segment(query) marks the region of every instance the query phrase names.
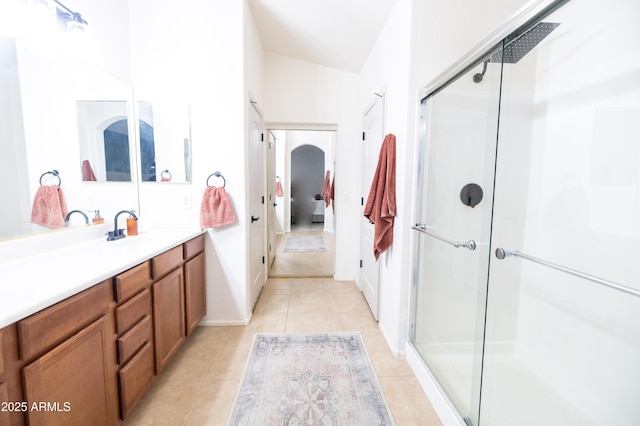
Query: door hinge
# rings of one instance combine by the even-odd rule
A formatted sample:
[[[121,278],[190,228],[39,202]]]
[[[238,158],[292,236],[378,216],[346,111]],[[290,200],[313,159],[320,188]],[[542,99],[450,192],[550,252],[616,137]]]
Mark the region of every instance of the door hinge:
[[[261,133],[261,142],[264,142],[264,133]]]
[[[265,256],[262,256],[262,264],[265,264]]]
[[[366,140],[366,133],[364,132],[362,132],[362,139],[363,141]]]
[[[364,197],[361,197],[361,206],[364,206]]]
[[[265,202],[265,198],[263,195],[261,198],[261,203],[264,204]]]
[[[363,261],[361,258],[359,262],[360,268],[364,267],[363,266]]]

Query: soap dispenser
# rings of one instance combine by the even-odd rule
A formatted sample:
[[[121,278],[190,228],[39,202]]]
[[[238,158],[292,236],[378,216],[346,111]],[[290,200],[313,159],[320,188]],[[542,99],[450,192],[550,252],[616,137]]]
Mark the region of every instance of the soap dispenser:
[[[95,217],[93,219],[92,217],[92,222],[95,224],[104,222],[104,218],[100,216],[100,212],[99,210],[95,210],[93,211],[89,211],[95,213]]]
[[[134,236],[138,235],[138,218],[136,217],[128,217],[127,220],[127,236]],[[133,209],[132,212],[134,212]]]

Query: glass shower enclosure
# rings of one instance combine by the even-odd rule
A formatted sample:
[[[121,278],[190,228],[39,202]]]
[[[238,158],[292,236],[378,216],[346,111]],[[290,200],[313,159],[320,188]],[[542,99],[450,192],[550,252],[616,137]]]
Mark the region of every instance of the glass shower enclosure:
[[[461,425],[640,425],[640,277],[635,264],[640,261],[640,45],[640,1],[622,0],[606,4],[593,0],[535,2],[424,90],[420,106],[420,136],[415,200],[411,346]]]

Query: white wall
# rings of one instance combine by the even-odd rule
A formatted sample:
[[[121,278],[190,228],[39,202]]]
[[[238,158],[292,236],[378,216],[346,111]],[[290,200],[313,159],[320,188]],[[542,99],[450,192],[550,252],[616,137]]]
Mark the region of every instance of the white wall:
[[[411,179],[413,146],[412,135],[407,126],[407,116],[410,112],[408,79],[410,63],[410,35],[411,1],[399,0],[375,46],[368,58],[361,73],[360,106],[360,121],[375,92],[385,91],[385,115],[384,134],[391,133],[396,134],[396,192],[397,214],[394,224],[394,239],[392,247],[379,258],[380,270],[380,287],[379,326],[392,351],[396,354],[402,352],[406,336],[408,299],[410,278],[408,267],[409,256],[408,231],[411,215],[410,209],[412,193],[412,183]],[[366,199],[369,194],[360,194]]]
[[[250,315],[247,305],[248,257],[237,253],[248,253],[246,210],[245,126],[249,91],[259,100],[262,95],[260,47],[252,33],[253,22],[243,2],[214,3],[203,0],[189,0],[181,3],[179,9],[172,4],[147,1],[130,2],[132,21],[132,51],[135,86],[146,93],[159,93],[191,104],[192,156],[192,182],[188,184],[142,184],[140,190],[141,212],[145,223],[155,226],[199,226],[199,208],[208,175],[220,170],[226,180],[226,189],[236,214],[236,224],[210,230],[207,242],[207,313],[204,324],[241,324],[247,322]],[[183,208],[184,198],[191,200],[190,208]]]
[[[395,133],[397,140],[397,215],[394,227],[394,244],[389,253],[381,257],[380,283],[381,293],[380,319],[379,324],[392,350],[396,353],[402,352],[408,336],[411,269],[411,235],[409,230],[413,213],[413,197],[416,137],[415,127],[418,103],[417,92],[484,38],[500,23],[526,3],[522,0],[495,1],[490,4],[465,2],[461,0],[451,2],[433,1],[399,0],[365,65],[361,73],[360,105],[361,113],[370,102],[375,91],[386,90],[386,102],[385,133]]]
[[[360,113],[358,103],[359,76],[355,74],[266,52],[265,57],[265,122],[272,123],[302,124],[307,129],[322,129],[328,125],[337,125],[335,180],[336,216],[335,221],[336,243],[336,261],[334,278],[338,280],[355,280],[358,269],[359,242],[352,231],[358,227],[359,202],[360,164],[353,159],[359,158],[360,144]],[[276,125],[271,128],[281,128]]]

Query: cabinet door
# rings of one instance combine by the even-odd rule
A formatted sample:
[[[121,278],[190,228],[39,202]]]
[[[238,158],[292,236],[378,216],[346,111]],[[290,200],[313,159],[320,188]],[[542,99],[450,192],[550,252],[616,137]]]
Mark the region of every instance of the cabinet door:
[[[179,348],[186,339],[185,327],[184,304],[184,293],[183,272],[182,268],[178,268],[162,279],[153,284],[153,303],[155,350],[156,375],[162,371]]]
[[[9,402],[8,392],[8,388],[6,383],[0,383],[0,403]],[[0,426],[6,426],[10,425],[9,412],[0,410]]]
[[[110,385],[107,342],[108,330],[106,317],[102,317],[24,368],[23,372],[26,402],[29,408],[27,412],[29,425],[110,425],[115,423],[114,412],[111,406],[111,395],[115,390]]]
[[[187,335],[190,335],[195,328],[206,313],[206,291],[204,267],[204,252],[200,254],[186,263],[184,267],[185,273],[185,299]]]

